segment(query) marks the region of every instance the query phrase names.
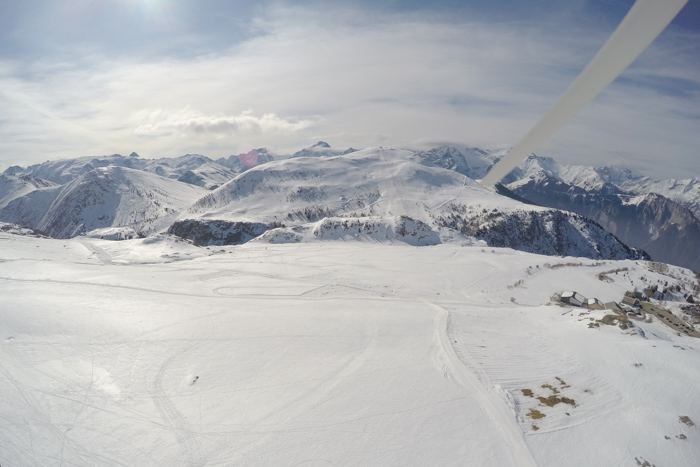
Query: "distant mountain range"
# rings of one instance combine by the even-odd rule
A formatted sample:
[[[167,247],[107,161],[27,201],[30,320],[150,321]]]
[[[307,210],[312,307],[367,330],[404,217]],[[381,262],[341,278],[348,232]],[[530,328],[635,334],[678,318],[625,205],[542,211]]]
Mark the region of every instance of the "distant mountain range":
[[[450,145],[419,152],[382,148],[336,149],[322,141],[290,155],[276,155],[263,148],[217,160],[190,154],[175,158],[143,159],[137,154],[79,158],[46,162],[25,168],[11,167],[0,176],[0,220],[62,238],[85,235],[117,239],[168,231],[202,244],[242,243],[249,240],[279,242],[337,239],[376,241],[398,241],[421,245],[455,241],[510,247],[536,253],[604,258],[644,258],[645,253],[625,245],[647,251],[653,259],[700,270],[700,179],[656,181],[624,169],[562,165],[548,158],[533,156],[503,180],[502,196],[476,183],[504,153]]]
[[[551,159],[532,156],[504,180],[506,187],[516,194],[537,204],[577,213],[593,219],[628,245],[644,249],[656,260],[700,270],[700,177],[680,181],[674,180],[656,181],[627,170],[569,165],[562,165]]]
[[[57,238],[68,238],[89,233],[117,239],[148,235],[168,227],[181,211],[207,192],[205,189],[143,171],[117,166],[97,167],[62,185],[52,185],[38,188],[25,194],[20,194],[25,190],[14,190],[17,196],[0,209],[0,218],[3,222],[12,223],[37,230],[49,236]],[[7,180],[18,181],[27,180],[26,176],[2,175]]]

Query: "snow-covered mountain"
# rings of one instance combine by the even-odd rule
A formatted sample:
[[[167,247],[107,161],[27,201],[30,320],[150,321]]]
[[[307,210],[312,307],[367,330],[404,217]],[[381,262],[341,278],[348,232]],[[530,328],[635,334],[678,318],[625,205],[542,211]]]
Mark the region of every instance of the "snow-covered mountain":
[[[227,167],[236,173],[241,173],[252,167],[270,162],[275,159],[274,155],[270,153],[268,149],[264,148],[258,148],[236,155],[232,155],[227,158],[221,158],[216,160],[217,163],[226,167]]]
[[[4,173],[10,173],[15,175],[24,174],[30,174],[35,177],[50,181],[60,185],[70,182],[79,176],[94,169],[99,167],[116,166],[133,168],[139,165],[140,159],[136,153],[133,153],[127,157],[118,154],[96,157],[88,156],[50,161],[32,165],[25,168],[14,166],[7,169]]]
[[[357,151],[354,148],[338,149],[331,148],[329,144],[323,141],[319,141],[311,146],[298,151],[290,156],[291,158],[306,157],[329,157],[347,154]]]
[[[375,241],[397,240],[412,244],[434,244],[443,242],[484,240],[485,244],[510,247],[543,254],[582,256],[597,258],[643,258],[643,253],[628,248],[596,224],[579,216],[554,212],[549,209],[526,205],[499,195],[455,171],[431,166],[433,161],[423,155],[396,149],[371,148],[346,155],[320,158],[294,158],[274,162],[249,170],[196,202],[180,216],[180,220],[169,231],[204,244],[226,243],[225,238],[251,238],[250,228],[257,233],[263,225],[272,230],[260,238],[274,243],[307,241],[313,239],[363,239]],[[209,224],[211,232],[209,238],[205,233]]]
[[[14,175],[4,173],[0,175],[0,208],[4,207],[12,200],[25,195],[32,191],[41,188],[56,186],[55,183],[37,178],[31,175],[24,174]]]
[[[700,220],[687,205],[692,206],[700,196],[695,192],[699,187],[691,179],[680,183],[674,180],[654,181],[629,170],[605,167],[601,168],[560,164],[549,158],[531,156],[505,179],[508,188],[518,195],[537,204],[578,213],[596,221],[627,244],[647,251],[654,259],[694,269],[700,269]],[[655,187],[664,188],[666,193],[675,197],[679,202],[657,193],[648,191]]]
[[[209,189],[215,188],[236,176],[237,172],[216,162],[209,158],[198,154],[188,154],[173,158],[147,159],[140,158],[137,153],[132,153],[127,157],[117,154],[109,156],[89,157],[49,161],[24,168],[15,166],[7,169],[5,173],[30,175],[60,184],[65,184],[96,168],[113,166],[122,167],[149,172],[165,178],[176,179]]]
[[[599,191],[604,192],[614,188],[619,189],[619,184],[637,179],[642,176],[629,169],[610,167],[597,168],[583,165],[572,165],[562,164],[551,158],[531,155],[518,167],[505,177],[502,183],[514,188],[531,180],[539,182],[554,179],[573,186],[577,186],[587,191]]]
[[[0,220],[39,230],[52,237],[67,238],[93,231],[97,229],[123,228],[124,235],[147,235],[167,227],[179,212],[204,194],[207,190],[177,181],[168,179],[142,171],[116,166],[92,169],[65,185],[38,189],[12,201],[0,211]]]
[[[236,176],[238,174],[224,167],[219,164],[211,162],[212,163],[205,163],[196,168],[191,170],[187,170],[184,174],[177,178],[178,181],[198,186],[210,190],[216,189]]]
[[[433,179],[416,184],[404,175],[395,162],[403,160],[434,170],[443,169],[479,180],[506,151],[488,151],[468,147],[442,146],[421,152],[385,150],[383,185],[399,187],[394,193],[366,181],[369,176],[375,177],[381,164],[375,161],[368,164],[363,156],[345,161],[348,165],[331,170],[338,183],[328,185],[328,177],[319,176],[318,181],[307,177],[317,163],[328,169],[327,159],[353,155],[349,150],[332,149],[328,143],[319,142],[288,157],[275,156],[263,148],[215,161],[199,154],[189,154],[176,158],[142,159],[137,154],[79,158],[38,164],[27,168],[12,167],[6,171],[3,204],[22,197],[3,214],[5,220],[36,228],[46,213],[45,205],[56,193],[19,180],[30,176],[65,183],[98,167],[120,166],[150,173],[209,189],[222,188],[215,196],[201,201],[179,220],[196,219],[200,216],[232,223],[228,226],[212,224],[213,242],[254,237],[260,232],[260,226],[243,227],[249,222],[282,229],[262,236],[270,241],[305,240],[320,238],[367,238],[429,243],[449,241],[454,232],[453,221],[443,221],[453,215],[445,206],[471,206],[473,199],[458,203],[443,197],[442,186],[432,187]],[[656,259],[697,269],[700,265],[694,255],[686,253],[698,250],[700,222],[691,212],[700,204],[698,179],[654,181],[631,170],[607,167],[599,168],[560,164],[552,159],[532,156],[503,181],[515,196],[541,205],[570,211],[588,217],[629,245],[648,251]],[[487,241],[496,244],[518,245],[517,239],[500,240],[493,236],[498,231],[504,236],[508,229],[499,229],[496,224],[510,225],[514,222],[524,229],[535,229],[531,215],[513,215],[507,210],[500,213],[510,219],[488,219],[493,227]],[[219,202],[228,196],[247,198],[244,206],[223,204],[218,212],[203,212],[202,205],[215,199]],[[238,196],[242,186],[261,183],[277,195]],[[458,238],[487,239],[484,230],[458,227]],[[207,238],[201,227],[186,222],[172,227],[179,232],[198,232],[196,238]],[[299,171],[284,164],[302,158],[314,159]],[[260,169],[270,163],[282,172],[278,181]],[[372,209],[352,208],[342,198],[358,200]],[[415,194],[432,192],[433,205],[420,206],[423,197]],[[560,225],[556,215],[545,221],[541,217],[536,223],[548,226]],[[222,189],[237,176],[251,170],[252,174]],[[291,170],[299,180],[283,180],[286,170]],[[557,247],[552,246],[539,251],[557,255]],[[647,190],[662,191],[661,196],[647,197]],[[377,160],[380,148],[371,148],[360,153],[374,152]],[[378,203],[370,198],[378,191],[381,195]],[[410,238],[395,233],[407,231],[411,233]],[[253,181],[262,173],[265,181]],[[466,235],[467,229],[479,235]],[[406,201],[407,192],[414,200]],[[451,184],[465,184],[454,179]],[[392,210],[389,205],[403,206]]]
[[[582,189],[588,192],[613,193],[619,193],[635,195],[643,195],[654,193],[661,195],[689,209],[700,220],[700,177],[679,180],[675,179],[661,180],[653,179],[627,168],[611,167],[596,167],[561,164],[551,158],[532,155],[504,179],[503,183],[512,188],[516,188],[530,180],[540,182],[553,179]]]
[[[448,146],[445,145],[425,151],[417,152],[422,164],[432,167],[437,167],[452,170],[476,180],[483,178],[489,170],[503,155],[505,151],[487,151],[477,148]]]
[[[487,466],[502,467],[630,465],[700,466],[698,335],[700,276],[684,268],[648,261],[587,217],[503,197],[465,175],[479,176],[498,154],[445,147],[420,153],[395,149],[371,148],[345,155],[289,158],[252,166],[212,192],[177,179],[195,177],[209,162],[197,155],[159,167],[171,178],[115,164],[90,169],[83,163],[56,165],[55,176],[77,175],[61,186],[8,174],[0,222],[0,464],[5,465],[316,465]],[[544,197],[561,194],[625,221],[634,214],[661,229],[679,224],[688,210],[660,195],[630,196],[617,187],[628,174],[561,170],[540,163],[511,188],[542,187]],[[663,303],[652,298],[635,314],[615,305],[631,290],[665,294]],[[608,309],[581,308],[559,301],[564,290],[597,299]],[[42,229],[55,238],[46,238],[15,223]]]
[[[665,180],[655,180],[648,177],[640,177],[638,178],[625,180],[619,183],[619,187],[623,190],[636,195],[643,195],[649,193],[656,193],[674,201],[686,207],[694,214],[696,218],[700,219],[700,177],[680,180],[673,179]]]
[[[230,180],[236,176],[238,172],[227,167],[205,156],[197,154],[188,154],[174,158],[140,159],[132,168],[155,174],[165,178],[174,179],[208,189],[214,189]]]

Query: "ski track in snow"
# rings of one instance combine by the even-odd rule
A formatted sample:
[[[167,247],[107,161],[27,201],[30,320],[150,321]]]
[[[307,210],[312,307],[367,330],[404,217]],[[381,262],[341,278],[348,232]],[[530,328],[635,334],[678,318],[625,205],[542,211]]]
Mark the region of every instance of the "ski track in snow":
[[[178,410],[173,402],[164,389],[163,384],[163,379],[166,372],[174,360],[180,357],[193,347],[189,346],[181,350],[174,351],[163,363],[160,367],[153,383],[153,387],[154,395],[153,399],[165,423],[170,427],[177,440],[177,446],[184,454],[187,466],[198,466],[205,465],[205,461],[202,457],[200,446],[197,436],[188,420]]]
[[[683,431],[689,441],[668,441],[673,450],[662,455],[646,431],[625,439],[626,428],[651,417],[668,436],[679,434],[678,415],[700,418],[688,401],[696,400],[697,389],[652,384],[654,371],[663,371],[678,358],[693,358],[694,344],[668,334],[662,324],[645,324],[653,342],[622,334],[616,329],[589,330],[580,316],[544,306],[553,289],[574,281],[582,292],[618,293],[624,288],[599,281],[595,274],[615,267],[611,262],[588,268],[534,269],[534,265],[557,260],[499,250],[442,246],[431,249],[380,245],[316,245],[254,246],[231,249],[236,252],[176,263],[116,265],[112,262],[130,243],[107,244],[89,239],[68,241],[86,247],[52,253],[51,240],[25,240],[4,251],[7,261],[0,263],[0,362],[0,413],[7,424],[0,428],[0,463],[11,465],[451,465],[598,465],[613,458],[624,465],[638,456],[660,465],[664,459],[691,465],[700,457],[692,449],[698,430]],[[519,388],[537,388],[561,375],[576,392],[577,407],[548,409],[537,433],[523,413],[538,402],[520,396]],[[615,349],[623,366],[610,371],[605,346]],[[619,451],[599,445],[612,436]],[[649,412],[651,399],[664,405],[658,412]],[[202,375],[195,384],[184,384],[186,375]],[[698,373],[686,364],[689,381]],[[639,370],[631,362],[644,362]]]
[[[515,415],[509,411],[501,398],[491,390],[488,377],[482,371],[477,375],[469,371],[455,353],[454,349],[449,337],[449,312],[435,303],[427,302],[437,313],[435,334],[437,344],[444,359],[448,370],[456,382],[464,387],[469,394],[476,399],[484,410],[491,418],[501,434],[504,441],[512,453],[511,457],[513,465],[528,466],[538,466],[523,438],[523,434],[515,420]],[[468,358],[468,352],[462,352],[462,355]],[[475,364],[471,364],[475,370],[479,367]]]
[[[101,264],[110,264],[112,260],[111,256],[103,249],[86,239],[81,237],[76,237],[76,240],[83,246],[91,252]]]

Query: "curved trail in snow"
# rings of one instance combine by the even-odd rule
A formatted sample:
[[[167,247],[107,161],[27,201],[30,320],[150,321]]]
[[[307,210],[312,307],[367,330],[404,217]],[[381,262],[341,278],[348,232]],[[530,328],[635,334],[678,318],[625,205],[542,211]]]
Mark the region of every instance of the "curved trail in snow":
[[[507,406],[497,393],[484,386],[478,377],[467,369],[458,357],[449,341],[447,329],[448,319],[448,311],[436,304],[428,301],[423,301],[437,311],[435,334],[436,343],[444,359],[453,380],[464,388],[479,404],[492,420],[510,449],[513,465],[534,467],[538,465],[525,441],[523,434],[514,417]]]
[[[84,238],[76,237],[77,242],[83,246],[96,256],[96,257],[103,265],[111,264],[112,258],[107,252]]]
[[[165,391],[163,387],[163,379],[165,374],[172,362],[194,346],[189,346],[170,355],[160,367],[153,384],[154,395],[153,400],[163,420],[171,430],[178,442],[180,448],[187,460],[187,465],[192,466],[197,466],[204,465],[205,461],[202,457],[200,446],[196,435],[187,419],[177,408]]]

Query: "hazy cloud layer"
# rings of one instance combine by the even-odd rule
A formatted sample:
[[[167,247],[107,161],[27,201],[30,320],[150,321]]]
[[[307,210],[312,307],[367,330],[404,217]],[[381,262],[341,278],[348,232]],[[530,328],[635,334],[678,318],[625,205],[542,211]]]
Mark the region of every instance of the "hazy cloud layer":
[[[103,51],[86,51],[68,61],[47,57],[25,62],[7,58],[0,62],[0,170],[8,164],[29,164],[51,158],[136,151],[147,157],[201,153],[213,157],[227,156],[246,148],[266,146],[289,154],[322,138],[335,146],[363,147],[376,144],[415,147],[444,140],[485,147],[512,146],[549,107],[605,41],[616,25],[558,18],[537,22],[493,22],[463,14],[457,18],[446,15],[396,11],[373,16],[358,8],[301,8],[276,4],[258,11],[246,27],[253,33],[209,54],[154,57],[107,54]],[[700,34],[671,30],[664,34],[626,73],[538,152],[565,162],[632,165],[662,176],[699,175],[700,71],[698,64]]]
[[[147,119],[149,123],[139,125],[134,131],[135,135],[158,137],[175,135],[212,134],[218,137],[224,137],[231,133],[260,133],[264,134],[277,133],[290,134],[312,126],[315,122],[311,120],[290,121],[280,117],[273,113],[269,113],[258,117],[254,115],[252,110],[245,111],[236,116],[219,115],[206,115],[201,112],[187,108],[182,110],[171,112],[159,109],[152,111],[145,110],[138,113],[148,115]]]

